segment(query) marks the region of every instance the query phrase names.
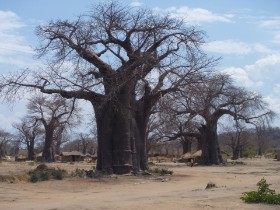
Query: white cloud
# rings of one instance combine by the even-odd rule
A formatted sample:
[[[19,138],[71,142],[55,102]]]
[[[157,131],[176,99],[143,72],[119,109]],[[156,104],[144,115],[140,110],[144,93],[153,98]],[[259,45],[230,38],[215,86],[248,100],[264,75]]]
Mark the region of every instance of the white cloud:
[[[155,12],[159,13],[163,12],[168,13],[172,16],[171,17],[184,19],[187,22],[189,22],[193,24],[197,24],[205,22],[207,23],[214,22],[228,22],[226,23],[232,22],[233,15],[231,14],[216,14],[208,10],[200,8],[190,8],[185,6],[183,7],[178,8],[174,7],[171,7],[166,9],[158,8],[160,7],[154,8]]]
[[[34,51],[29,45],[24,37],[20,35],[20,29],[26,26],[25,25],[18,16],[14,13],[10,11],[0,11],[0,65],[7,64],[12,65],[18,67],[25,67],[29,65],[33,62],[33,58]]]
[[[266,69],[264,68],[268,69],[276,66],[279,72],[280,63],[280,53],[276,53],[278,54],[274,54],[268,55],[258,60],[253,64],[251,65],[247,65],[246,68],[247,70],[251,70],[252,71],[258,69],[256,70]],[[278,64],[279,66],[277,66]]]
[[[276,53],[278,54],[271,54],[261,58],[257,60],[254,64],[248,65],[245,66],[245,70],[250,74],[252,79],[257,80],[261,80],[266,82],[268,86],[274,83],[279,82],[280,74],[280,70],[279,72],[280,66],[280,53]]]
[[[272,30],[272,31],[274,34],[274,39],[273,41],[277,43],[280,43],[280,17],[278,17],[280,16],[264,20],[260,22],[260,27],[261,27]]]
[[[258,43],[254,44],[253,43],[252,47],[255,52],[266,53],[272,52],[271,51],[269,48],[262,44]]]
[[[274,93],[280,96],[280,83],[276,84],[275,84],[273,88],[273,93]]]
[[[263,53],[267,53],[272,51],[264,45],[259,43],[251,44],[247,44],[243,42],[239,41],[231,40],[223,40],[221,41],[213,41],[205,44],[203,47],[206,51],[224,54],[229,54],[244,55],[255,52]]]
[[[265,100],[268,104],[270,108],[271,109],[275,112],[279,114],[280,112],[280,99],[279,95],[278,97],[272,96],[274,95],[270,95],[265,97],[264,98],[264,102]]]
[[[263,27],[269,28],[272,29],[280,30],[280,17],[274,17],[274,18],[261,21],[260,26]]]
[[[223,73],[225,73],[229,75],[234,79],[237,84],[247,87],[250,87],[254,85],[255,83],[250,79],[248,74],[244,69],[235,67],[230,67],[220,71]],[[258,85],[261,85],[263,83],[258,83]]]
[[[129,4],[133,7],[141,7],[142,5],[142,3],[141,2],[137,0],[133,0],[131,4]]]
[[[7,131],[11,132],[13,129],[13,124],[19,122],[22,117],[23,117],[24,113],[23,114],[22,110],[18,111],[13,110],[13,111],[5,106],[5,108],[2,104],[0,107],[1,107],[2,113],[0,113],[0,128]],[[5,110],[5,112],[2,111]],[[4,113],[6,114],[1,114]]]
[[[207,51],[219,53],[228,54],[240,54],[242,55],[250,53],[252,51],[249,45],[242,42],[231,40],[226,40],[224,41],[214,41],[207,43],[204,45],[204,49]]]
[[[14,13],[10,11],[0,11],[0,31],[7,31],[20,28],[24,26],[24,24],[20,22],[20,18]]]
[[[280,82],[279,84],[280,72],[279,70],[280,66],[280,53],[276,53],[278,54],[273,54],[267,55],[255,61],[253,64],[242,67],[229,67],[221,71],[230,75],[236,81],[237,85],[245,87],[252,91],[256,91],[261,93],[265,95],[265,101],[267,101],[271,109],[276,112],[280,113]]]

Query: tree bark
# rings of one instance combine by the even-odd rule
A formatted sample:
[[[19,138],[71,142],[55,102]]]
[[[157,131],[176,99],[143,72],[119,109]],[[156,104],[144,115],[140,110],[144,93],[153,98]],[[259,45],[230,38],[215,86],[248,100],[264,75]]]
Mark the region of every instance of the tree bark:
[[[211,125],[211,123],[207,123],[206,125],[202,125],[199,129],[199,131],[201,135],[200,143],[202,151],[202,164],[206,165],[217,164],[221,163],[223,161],[222,160],[218,143],[217,133],[217,129],[215,125]]]
[[[34,145],[35,141],[33,137],[31,140],[30,138],[30,143],[29,141],[27,145],[28,155],[28,160],[35,160],[35,158]]]
[[[98,151],[97,170],[110,173],[122,174],[131,172],[132,171],[137,172],[140,170],[147,170],[148,168],[146,140],[146,131],[149,119],[150,107],[148,103],[144,101],[136,101],[134,88],[133,84],[124,86],[118,93],[116,93],[112,99],[104,104],[104,102],[96,103],[96,101],[92,101],[96,117],[98,141]]]
[[[150,116],[149,113],[145,112],[148,110],[144,110],[144,104],[138,104],[138,109],[136,112],[136,117],[135,115],[137,128],[136,139],[136,143],[138,151],[139,154],[138,154],[140,169],[143,170],[148,170],[147,151],[146,140],[146,132],[148,124],[149,116]]]
[[[54,161],[52,151],[52,146],[54,130],[51,128],[47,127],[45,130],[45,141],[43,150],[42,155],[42,162],[52,162]]]
[[[191,148],[192,142],[191,140],[184,136],[182,140],[181,139],[181,143],[183,148],[183,154],[190,152],[191,152]]]
[[[240,154],[240,133],[238,133],[237,136],[236,142],[233,147],[233,155],[232,160],[237,160],[239,158]]]
[[[131,99],[130,88],[126,86],[121,89],[111,100],[102,105],[92,102],[95,111],[97,127],[98,143],[98,151],[97,170],[99,170],[108,173],[124,174],[132,171],[132,168],[137,167],[132,164],[136,164],[135,160],[135,156],[133,157],[133,153],[135,153],[135,139],[133,129],[134,131],[133,114],[133,110],[131,110]]]

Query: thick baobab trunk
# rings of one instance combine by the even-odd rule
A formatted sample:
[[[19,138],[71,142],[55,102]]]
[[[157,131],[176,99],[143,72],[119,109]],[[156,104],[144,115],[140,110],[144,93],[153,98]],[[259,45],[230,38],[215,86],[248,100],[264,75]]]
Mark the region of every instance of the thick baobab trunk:
[[[45,141],[43,150],[42,155],[42,162],[52,162],[54,161],[52,152],[52,148],[53,136],[54,132],[53,129],[46,128],[45,133]]]
[[[183,154],[190,152],[191,152],[192,141],[188,138],[184,136],[184,138],[183,136],[181,142],[183,149]]]
[[[99,170],[107,173],[111,173],[122,174],[131,172],[133,167],[134,140],[133,123],[130,96],[130,88],[123,88],[113,99],[100,106],[100,104],[93,104],[95,111],[97,125],[98,145],[98,151],[97,170]]]
[[[34,144],[34,139],[31,139],[29,143],[27,144],[28,156],[28,160],[35,160]]]
[[[214,126],[208,125],[202,125],[199,129],[199,131],[201,135],[200,143],[202,151],[202,164],[206,165],[213,164],[218,164],[222,162],[222,157],[221,159],[220,151],[218,143],[217,134],[217,130],[215,124]]]
[[[97,170],[110,173],[122,174],[131,172],[132,171],[136,172],[140,170],[148,170],[146,140],[146,131],[149,117],[149,113],[143,103],[136,104],[135,96],[133,91],[133,85],[132,88],[126,87],[122,88],[120,92],[116,94],[112,100],[99,104],[94,101],[92,102],[95,112],[97,125],[98,145],[98,149]]]
[[[146,136],[146,132],[148,124],[148,117],[147,113],[143,112],[142,112],[138,110],[136,113],[136,118],[137,132],[135,133],[136,139],[136,147],[138,154],[138,158],[141,170],[147,170],[148,168],[148,164],[147,159],[148,161],[147,155]]]
[[[148,167],[147,140],[147,131],[149,119],[152,107],[152,105],[151,100],[144,100],[142,101],[138,101],[136,105],[135,114],[135,116],[137,128],[136,136],[137,136],[136,141],[138,156],[139,161],[141,170],[148,170],[149,166]]]
[[[198,146],[199,144],[198,148],[202,150],[201,163],[203,165],[208,165],[210,164],[209,149],[209,144],[207,140],[207,129],[205,125],[203,125],[198,129],[201,135],[200,139],[199,137]]]
[[[238,141],[233,145],[232,150],[233,148],[232,153],[233,153],[232,160],[237,160],[239,158],[240,154],[240,136],[238,133],[237,137],[236,141]]]

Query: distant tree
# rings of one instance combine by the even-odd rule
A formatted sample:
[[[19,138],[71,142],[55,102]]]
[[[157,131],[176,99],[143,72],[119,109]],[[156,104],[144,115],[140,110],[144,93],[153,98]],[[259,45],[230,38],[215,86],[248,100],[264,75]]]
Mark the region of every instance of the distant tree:
[[[79,109],[74,103],[65,99],[58,97],[49,97],[49,98],[42,96],[37,96],[31,99],[30,99],[28,105],[27,103],[28,116],[35,121],[41,123],[44,130],[44,135],[45,139],[44,142],[44,146],[42,156],[42,161],[46,161],[50,162],[54,160],[54,151],[52,151],[52,148],[56,132],[60,132],[61,127],[72,126],[76,125],[78,122],[80,117],[78,114]]]
[[[77,144],[79,145],[78,147],[78,151],[81,151],[83,154],[90,153],[94,154],[96,152],[95,149],[96,151],[96,146],[94,144],[95,142],[93,137],[88,133],[82,133],[82,132],[78,134],[77,139]]]
[[[232,159],[235,160],[243,156],[244,148],[247,146],[249,137],[250,137],[250,134],[247,129],[245,124],[241,122],[235,121],[234,120],[233,125],[225,126],[223,125],[222,127],[223,133],[220,134],[219,137],[220,142],[224,145],[230,148],[231,150],[232,155]]]
[[[96,139],[89,134],[87,133],[79,133],[75,139],[67,142],[63,147],[63,151],[79,151],[84,154],[88,153],[92,155],[96,154],[97,152],[97,143]]]
[[[43,131],[40,126],[41,126],[39,122],[35,119],[31,119],[27,116],[23,117],[25,118],[22,118],[20,123],[17,123],[12,126],[18,131],[18,135],[17,136],[20,142],[26,145],[28,153],[28,160],[34,160],[35,158],[35,148],[36,138],[37,140],[39,136],[43,134]]]
[[[235,120],[240,120],[249,123],[255,123],[259,120],[262,119],[271,120],[275,113],[268,109],[267,105],[263,100],[261,96],[241,88],[235,86],[228,75],[218,74],[209,75],[209,78],[203,82],[201,82],[187,86],[185,91],[182,91],[175,95],[173,101],[178,100],[178,102],[173,104],[172,111],[176,111],[177,115],[182,114],[188,114],[193,117],[198,116],[203,119],[203,123],[198,128],[200,136],[199,140],[202,151],[202,163],[207,165],[210,164],[218,164],[223,161],[220,153],[220,149],[218,140],[217,129],[219,119],[225,115],[233,116],[231,117]],[[185,119],[189,121],[189,118]]]
[[[266,135],[267,128],[268,127],[264,125],[258,126],[260,125],[256,125],[255,128],[256,135],[257,141],[258,152],[257,152],[259,156],[262,156],[264,154],[266,147],[266,146],[268,143],[268,139]]]
[[[60,154],[62,145],[71,140],[70,139],[70,138],[67,132],[67,126],[65,124],[61,124],[55,131],[53,140],[53,144],[54,150],[56,154]]]
[[[12,134],[10,134],[10,133],[3,130],[0,130],[0,159],[2,159],[8,152],[9,147],[9,143],[14,139]]]

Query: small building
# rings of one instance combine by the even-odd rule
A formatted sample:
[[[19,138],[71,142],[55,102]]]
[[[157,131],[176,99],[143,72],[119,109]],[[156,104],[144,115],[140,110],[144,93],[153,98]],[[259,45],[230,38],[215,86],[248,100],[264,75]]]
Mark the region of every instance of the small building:
[[[17,162],[25,162],[27,160],[27,156],[21,154],[17,156],[16,155],[15,160]]]
[[[73,162],[84,161],[84,156],[81,152],[77,151],[74,151],[70,152],[61,152],[60,155],[60,160],[63,162]]]
[[[193,153],[189,152],[182,155],[180,159],[177,161],[182,162],[191,162],[193,164],[199,160],[201,158],[202,154],[202,150],[199,150]]]
[[[84,155],[84,161],[88,163],[95,163],[97,159],[97,155],[96,154],[92,155],[88,153]]]
[[[37,154],[36,153],[36,158],[34,159],[38,162],[42,162],[42,152]],[[60,160],[60,156],[56,154],[54,156],[54,161],[59,161]]]

